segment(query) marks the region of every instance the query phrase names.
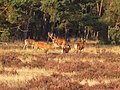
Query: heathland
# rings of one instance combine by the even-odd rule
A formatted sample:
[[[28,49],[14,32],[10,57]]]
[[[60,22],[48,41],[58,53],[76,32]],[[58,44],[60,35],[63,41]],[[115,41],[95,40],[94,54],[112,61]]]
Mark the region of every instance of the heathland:
[[[0,47],[0,90],[99,90],[110,90],[114,89],[119,90],[120,88],[120,48],[119,46],[109,45],[96,45],[89,43],[87,43],[85,48],[83,49],[81,53],[77,53],[77,54],[71,51],[69,53],[61,54],[60,50],[50,50],[47,55],[41,50],[37,50],[29,48],[24,50],[23,47],[23,43],[21,42],[16,42],[14,43],[9,43],[6,45],[1,44]]]

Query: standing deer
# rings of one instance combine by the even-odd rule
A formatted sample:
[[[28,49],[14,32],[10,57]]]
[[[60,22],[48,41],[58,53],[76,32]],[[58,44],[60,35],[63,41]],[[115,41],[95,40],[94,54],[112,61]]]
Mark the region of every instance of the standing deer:
[[[40,42],[35,42],[34,45],[37,49],[45,50],[44,51],[46,54],[49,50],[50,49],[54,48],[55,47],[51,44],[46,42],[42,42],[38,41]]]
[[[83,50],[85,47],[86,42],[85,38],[82,42],[80,41],[74,44],[74,49],[76,53],[82,52],[80,51]]]
[[[67,45],[65,45],[62,50],[64,50],[61,52],[65,53],[69,53],[69,52],[71,48],[69,44]]]
[[[50,38],[54,44],[56,44],[61,47],[63,48],[66,44],[67,43],[65,39],[63,38],[55,38],[57,37],[53,36],[53,33],[48,32],[48,37],[50,37]]]
[[[24,41],[24,45],[23,49],[26,49],[28,46],[33,47],[35,42],[35,40],[31,39],[25,39]]]

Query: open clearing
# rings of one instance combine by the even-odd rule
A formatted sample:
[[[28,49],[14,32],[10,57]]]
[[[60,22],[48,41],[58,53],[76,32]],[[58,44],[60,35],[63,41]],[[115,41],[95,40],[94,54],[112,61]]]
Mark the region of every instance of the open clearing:
[[[41,51],[37,51],[32,49],[28,49],[24,50],[22,48],[23,45],[19,43],[15,43],[17,44],[0,45],[0,90],[115,90],[120,90],[120,47],[118,46],[100,46],[88,45],[81,53],[77,54],[75,54],[71,51],[70,53],[66,54],[60,54],[60,50],[52,50],[47,54],[46,54]]]

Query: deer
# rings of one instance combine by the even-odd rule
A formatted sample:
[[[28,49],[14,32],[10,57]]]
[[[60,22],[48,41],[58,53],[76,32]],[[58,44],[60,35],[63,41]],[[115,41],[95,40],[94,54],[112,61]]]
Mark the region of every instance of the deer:
[[[64,38],[60,38],[53,36],[53,33],[48,32],[48,36],[52,41],[52,42],[55,46],[56,44],[61,47],[63,48],[66,44],[67,42]]]
[[[78,42],[74,44],[74,49],[75,51],[74,52],[78,53],[82,51],[80,50],[83,50],[85,48],[86,40],[85,39],[83,40]]]
[[[29,48],[27,47],[29,46],[33,47],[35,42],[37,42],[35,40],[31,39],[25,39],[24,41],[24,45],[23,49]]]
[[[48,53],[49,49],[50,49],[54,48],[53,44],[47,43],[48,42],[37,41],[39,42],[35,42],[34,45],[37,49],[45,50],[43,51],[46,53]]]
[[[62,50],[62,53],[69,53],[69,52],[71,49],[70,45],[68,44],[64,46]]]

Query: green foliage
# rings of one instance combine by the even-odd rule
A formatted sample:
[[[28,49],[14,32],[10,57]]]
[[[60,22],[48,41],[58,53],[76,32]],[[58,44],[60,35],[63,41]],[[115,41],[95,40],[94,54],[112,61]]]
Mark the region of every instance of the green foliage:
[[[120,30],[116,30],[116,28],[114,27],[112,28],[110,28],[109,31],[109,36],[112,44],[119,44],[120,40]]]
[[[57,15],[58,11],[57,9],[59,6],[59,2],[56,0],[41,0],[41,5],[42,3],[41,8],[41,12],[42,10],[45,14],[49,14],[50,15],[50,19],[52,23],[53,22],[57,20],[59,20],[59,16]]]
[[[119,4],[120,6],[120,0],[111,0],[112,2],[110,6],[107,0],[104,0],[102,9],[102,13],[101,16],[98,16],[98,11],[96,8],[96,3],[97,1],[100,8],[100,4],[101,0],[0,0],[0,14],[1,12],[0,21],[0,28],[10,28],[11,31],[18,30],[18,29],[22,31],[22,29],[27,29],[26,32],[29,28],[30,29],[32,33],[37,33],[36,29],[39,32],[39,30],[43,30],[45,31],[40,31],[43,32],[47,32],[44,30],[65,30],[65,29],[68,30],[70,29],[74,31],[71,31],[77,33],[77,30],[81,30],[80,26],[81,28],[81,26],[85,27],[81,29],[85,30],[86,25],[87,26],[92,28],[88,30],[93,30],[100,31],[102,37],[102,33],[103,34],[107,36],[106,32],[104,30],[106,29],[106,25],[109,23],[110,26],[114,25],[119,22],[120,22],[120,9]],[[115,43],[119,42],[119,31],[113,30],[112,31],[112,27],[109,31],[110,36]],[[2,37],[10,36],[7,34],[6,30],[4,30],[6,33],[2,33]],[[33,26],[28,24],[34,24]],[[19,34],[19,32],[15,33],[18,34]],[[101,38],[104,39],[104,38],[105,37]]]
[[[0,32],[2,32],[0,36],[0,41],[7,41],[10,35],[10,30],[9,29],[1,28]]]
[[[104,18],[106,21],[107,22],[111,25],[113,25],[117,22],[120,22],[120,0],[111,0],[110,6],[108,2],[107,4],[108,4],[106,8],[106,11],[105,18]]]
[[[93,16],[88,14],[84,14],[82,17],[83,23],[86,25],[91,26],[95,26],[93,25],[100,24],[96,22],[98,22],[98,16]]]
[[[6,13],[6,21],[10,22],[11,23],[15,23],[17,19],[17,13],[15,8],[9,5],[7,5],[8,9]]]
[[[73,0],[72,1],[68,0],[60,0],[62,1],[56,0],[41,0],[42,5],[41,3],[41,9],[45,14],[49,14],[50,16],[50,21],[53,22],[59,21],[61,26],[61,22],[63,24],[67,24],[62,22],[67,22],[76,21],[77,20],[78,22],[81,18],[81,8],[79,4],[80,3]]]
[[[23,5],[27,4],[34,1],[35,0],[7,0],[9,4],[10,3],[12,5],[20,6]]]
[[[108,41],[99,40],[97,44],[100,45],[107,45],[111,43],[112,42]]]

